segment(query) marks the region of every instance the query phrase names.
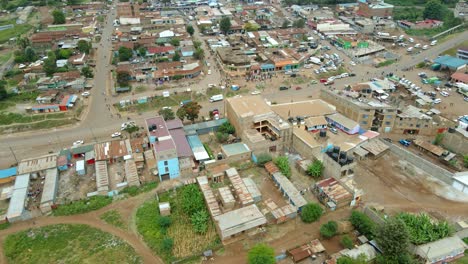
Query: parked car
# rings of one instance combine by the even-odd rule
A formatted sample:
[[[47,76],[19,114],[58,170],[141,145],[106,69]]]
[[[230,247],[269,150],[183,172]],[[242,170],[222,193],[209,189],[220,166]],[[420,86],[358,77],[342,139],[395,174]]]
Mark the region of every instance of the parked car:
[[[281,91],[286,90],[290,89],[289,88],[285,86],[283,86],[279,87],[280,92]]]
[[[326,86],[328,86],[334,84],[334,81],[327,81],[327,82],[323,84]]]
[[[74,142],[73,141],[73,146],[76,146],[84,144],[84,141],[82,140],[78,140]]]
[[[407,140],[403,139],[402,139],[398,141],[400,142],[399,143],[404,146],[407,147],[411,145],[411,142]]]
[[[294,88],[296,89],[294,90],[301,90],[303,88],[298,86]]]
[[[90,92],[86,91],[81,94],[83,97],[87,97],[90,96]]]
[[[338,130],[336,128],[332,127],[331,128],[330,126],[329,131],[335,134],[338,134]]]
[[[257,95],[261,93],[260,91],[256,90],[254,91],[253,92],[252,90],[251,95]]]
[[[393,142],[392,139],[388,138],[383,138],[383,140],[388,141],[386,142],[392,143]]]
[[[112,138],[120,137],[121,136],[121,132],[116,132],[112,134],[111,137]]]
[[[448,97],[450,94],[448,92],[444,91],[440,91],[440,95],[445,96],[443,97]]]
[[[320,79],[320,83],[326,83],[327,81],[327,79]]]

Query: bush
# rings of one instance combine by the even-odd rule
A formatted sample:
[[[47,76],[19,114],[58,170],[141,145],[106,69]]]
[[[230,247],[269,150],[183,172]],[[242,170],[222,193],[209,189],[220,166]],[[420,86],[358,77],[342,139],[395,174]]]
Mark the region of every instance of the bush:
[[[186,212],[189,217],[191,217],[196,213],[200,211],[205,210],[205,205],[203,195],[197,185],[192,185],[187,186],[183,188],[180,194],[182,202],[182,206],[185,213]]]
[[[85,213],[90,211],[97,210],[108,205],[112,202],[112,197],[104,196],[93,196],[88,199],[78,200],[79,201],[74,201],[68,204],[61,205],[56,209],[52,212],[55,216],[59,216],[79,214]]]
[[[368,216],[361,212],[357,211],[353,211],[350,218],[350,221],[354,227],[355,228],[362,234],[364,235],[370,240],[374,237],[375,231],[375,224]]]
[[[321,226],[320,229],[320,234],[325,238],[330,238],[336,235],[338,226],[337,227],[337,223],[334,221],[329,221]]]
[[[301,217],[302,221],[306,223],[309,223],[317,221],[321,216],[323,214],[323,210],[321,206],[319,204],[313,203],[309,203],[302,208]]]
[[[235,132],[235,128],[230,122],[226,122],[219,126],[219,127],[217,131],[223,133],[230,134],[234,134]]]
[[[139,194],[150,191],[156,188],[158,184],[157,182],[148,182],[150,183],[143,184],[143,185],[139,187],[135,186],[126,187],[119,192],[119,193],[123,194],[125,193],[133,197]]]
[[[215,158],[211,149],[208,144],[204,143],[203,144],[203,145],[205,149],[208,154],[210,159],[213,160],[211,159],[215,159]]]
[[[218,132],[216,133],[216,137],[218,141],[218,142],[223,143],[224,143],[228,140],[229,136],[229,134],[220,132]]]
[[[171,254],[172,249],[174,244],[173,239],[169,237],[167,237],[163,239],[161,243],[161,249],[164,253],[168,254]]]
[[[324,167],[322,162],[318,160],[314,160],[314,162],[308,166],[307,170],[307,174],[312,177],[317,178],[321,177],[323,173]]]
[[[269,247],[268,245],[262,244],[258,244],[248,251],[248,264],[272,264],[276,263],[275,255],[274,252],[273,248]]]
[[[257,164],[258,166],[262,166],[262,167],[268,162],[272,161],[272,156],[270,154],[266,153],[262,153],[257,156]]]
[[[196,233],[202,234],[206,233],[206,232],[208,228],[209,215],[207,211],[206,210],[202,210],[193,214],[191,217],[191,221],[194,229]]]
[[[288,158],[285,156],[278,156],[274,161],[274,162],[278,167],[282,174],[288,178],[291,176],[291,169],[290,167]]]
[[[170,217],[166,216],[161,216],[158,220],[158,224],[161,229],[166,229],[171,225],[172,221]]]
[[[348,249],[352,249],[354,245],[353,241],[348,235],[344,235],[341,240],[341,244],[343,247]]]
[[[409,231],[409,238],[411,242],[417,245],[423,244],[435,241],[452,235],[454,231],[452,227],[445,221],[434,221],[427,215],[423,213],[418,215],[415,215],[407,213],[402,213],[398,215],[397,214],[396,218],[402,220],[408,229]]]

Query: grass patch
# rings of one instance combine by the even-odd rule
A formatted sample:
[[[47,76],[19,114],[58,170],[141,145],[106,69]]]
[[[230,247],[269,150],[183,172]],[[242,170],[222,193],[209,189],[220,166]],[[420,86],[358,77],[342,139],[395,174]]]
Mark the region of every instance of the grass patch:
[[[133,197],[134,196],[135,196],[142,193],[148,192],[154,189],[158,186],[158,183],[156,182],[150,182],[143,185],[139,187],[136,186],[126,187],[118,193],[124,194],[125,193]]]
[[[161,227],[158,221],[162,218],[159,214],[158,205],[158,201],[153,199],[146,202],[137,210],[136,221],[138,231],[143,237],[148,246],[157,254],[163,258],[166,262],[170,262],[179,259],[198,255],[205,250],[220,245],[220,242],[217,236],[213,222],[210,217],[208,224],[208,228],[205,234],[201,234],[195,233],[191,220],[183,210],[182,203],[182,197],[178,196],[173,192],[167,192],[159,196],[161,202],[170,202],[171,208],[171,214],[170,218],[172,223],[167,229]],[[173,246],[171,250],[167,250],[164,241],[173,240]],[[181,193],[181,189],[177,189],[177,193]]]
[[[28,123],[47,120],[50,119],[60,119],[65,118],[65,113],[53,113],[47,114],[29,115],[25,115],[14,113],[12,113],[0,112],[0,125],[8,125],[16,123]]]
[[[53,215],[58,216],[80,214],[88,212],[99,209],[108,205],[112,202],[112,197],[104,196],[93,196],[88,199],[78,200],[67,204],[59,205],[58,208],[53,211]]]
[[[0,224],[0,230],[4,230],[8,228],[11,224],[9,222],[5,222],[5,223]]]
[[[377,64],[377,67],[383,67],[388,66],[396,62],[396,60],[388,60],[381,62]]]
[[[145,86],[139,85],[141,86],[137,86],[135,89],[135,90],[137,93],[141,93],[147,91],[147,87]]]
[[[214,95],[221,94],[223,94],[223,89],[215,87],[211,87],[213,88],[208,88],[207,91],[207,96],[210,97]]]
[[[0,44],[2,44],[8,41],[9,41],[9,39],[25,33],[29,31],[32,27],[32,26],[26,23],[24,24],[18,25],[14,25],[14,27],[12,28],[1,31],[0,32]]]
[[[461,258],[454,262],[456,264],[468,264],[468,255],[464,256],[463,258]],[[465,252],[466,255],[468,252]]]
[[[100,216],[100,219],[109,224],[117,227],[123,229],[125,229],[125,224],[120,214],[117,210],[111,210],[104,213]]]
[[[6,63],[12,56],[12,52],[10,52],[0,55],[0,64],[2,64],[2,65]]]
[[[91,227],[84,225],[74,225],[58,224],[27,230],[10,235],[5,239],[4,248],[5,255],[10,263],[20,264],[51,263],[66,263],[70,264],[87,263],[129,263],[133,264],[142,263],[141,259],[132,247],[119,238]]]
[[[192,98],[192,94],[187,92],[181,92],[183,93],[174,94],[166,98],[161,96],[157,96],[152,98],[148,98],[148,103],[139,104],[137,103],[132,105],[128,105],[124,107],[121,107],[120,104],[115,104],[115,106],[119,111],[138,112],[143,112],[155,110],[166,106],[170,107],[179,105],[181,101],[187,100]]]

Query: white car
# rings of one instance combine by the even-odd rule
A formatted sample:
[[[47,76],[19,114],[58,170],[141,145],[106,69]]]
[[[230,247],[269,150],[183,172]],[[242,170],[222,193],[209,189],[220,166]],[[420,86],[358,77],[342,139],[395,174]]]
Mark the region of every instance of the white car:
[[[112,138],[120,137],[121,136],[121,132],[116,132],[112,134],[111,137]]]
[[[356,66],[356,63],[354,61],[350,61],[350,65],[352,66]]]
[[[74,142],[73,141],[73,146],[76,146],[84,144],[84,141],[82,140],[78,140]]]
[[[161,108],[164,110],[167,109],[173,109],[169,106],[166,106]]]
[[[211,75],[211,70],[208,70],[207,74],[210,75]]]
[[[433,103],[436,104],[442,103],[440,102],[443,101],[439,98],[437,98],[433,100]]]
[[[445,97],[448,97],[450,94],[449,93],[445,91],[441,91],[440,94],[441,95]]]
[[[83,92],[81,95],[84,97],[86,97],[90,96],[90,93],[86,91],[87,92]]]
[[[253,91],[252,90],[251,95],[257,95],[261,93],[262,92],[255,90],[257,91]]]

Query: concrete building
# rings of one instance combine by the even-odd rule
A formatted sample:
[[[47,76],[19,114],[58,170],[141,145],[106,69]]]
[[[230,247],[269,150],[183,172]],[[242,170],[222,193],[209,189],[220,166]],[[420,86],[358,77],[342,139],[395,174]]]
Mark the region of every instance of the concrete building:
[[[468,3],[465,1],[464,0],[460,0],[456,5],[454,11],[454,16],[465,20],[468,20]]]
[[[383,0],[358,0],[359,7],[358,14],[365,17],[370,18],[382,18],[391,17],[393,14],[393,10],[394,6],[390,4],[385,3]]]
[[[139,18],[140,16],[140,7],[138,3],[128,2],[117,3],[117,16],[120,18]]]
[[[289,203],[293,205],[297,209],[297,213],[301,211],[303,206],[307,204],[307,202],[300,193],[294,185],[280,172],[276,172],[272,174],[271,175],[273,180],[275,184],[287,199]]]
[[[354,174],[354,170],[356,163],[354,162],[354,158],[351,154],[349,155],[343,151],[340,152],[340,148],[337,147],[327,149],[326,155],[321,156],[323,157],[324,173],[325,177],[330,177],[334,178],[339,179],[343,177],[349,176]]]
[[[247,96],[245,97],[239,97],[229,98],[225,100],[225,106],[226,116],[230,122],[236,129],[237,133],[250,148],[254,153],[269,152],[275,152],[290,146],[292,135],[292,130],[291,126],[275,113],[271,109],[269,105],[259,96]]]
[[[444,136],[442,140],[442,144],[445,148],[449,149],[454,152],[461,155],[466,155],[466,151],[468,148],[468,132],[467,128],[457,127],[459,128],[453,129],[449,129],[445,134],[444,132]]]
[[[57,165],[57,155],[55,154],[49,155],[51,154],[43,156],[27,159],[25,159],[19,162],[18,167],[18,175],[45,171],[45,170],[56,167]]]
[[[452,121],[438,115],[431,115],[425,114],[428,112],[411,105],[410,105],[403,109],[398,111],[393,130],[394,133],[408,134],[415,135],[434,136],[438,133],[442,133],[446,130],[452,125]]]
[[[452,236],[429,243],[422,245],[420,245],[414,248],[414,254],[420,257],[426,261],[425,263],[432,263],[439,264],[451,262],[464,256],[464,252],[467,247],[465,243],[457,236]]]
[[[383,133],[391,132],[394,125],[397,112],[395,107],[379,101],[371,99],[360,100],[349,97],[336,91],[322,89],[320,95],[322,99],[336,106],[338,112],[358,123],[360,127],[360,131],[367,130],[371,130]]]
[[[8,210],[6,215],[8,222],[13,222],[22,220],[26,217],[24,215],[27,199],[27,194],[29,186],[30,174],[23,174],[16,177],[12,195],[10,199]]]
[[[43,190],[42,192],[40,205],[40,209],[42,213],[46,213],[51,211],[52,207],[55,203],[56,194],[58,190],[58,170],[55,168],[51,169],[47,169],[46,173]]]
[[[225,158],[229,158],[230,162],[236,161],[249,160],[251,157],[251,151],[247,145],[243,143],[239,142],[240,143],[236,143],[224,145],[221,146],[222,153],[223,153]]]
[[[255,204],[235,210],[231,211],[221,215],[214,217],[216,224],[216,228],[223,242],[230,238],[232,238],[239,234],[246,232],[255,228],[264,226],[268,221]]]
[[[457,49],[457,58],[465,60],[468,60],[468,48],[466,45],[465,47],[461,47]],[[467,16],[468,18],[468,13]]]
[[[97,161],[95,164],[96,176],[96,180],[97,190],[98,194],[103,195],[107,195],[109,191],[109,177],[108,173],[107,162],[105,161]]]
[[[157,171],[160,181],[176,178],[180,176],[179,162],[177,150],[175,143],[166,125],[166,123],[162,117],[158,116],[153,118],[146,119],[146,124],[149,137],[149,143],[154,152],[157,163],[156,162]]]

